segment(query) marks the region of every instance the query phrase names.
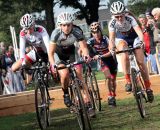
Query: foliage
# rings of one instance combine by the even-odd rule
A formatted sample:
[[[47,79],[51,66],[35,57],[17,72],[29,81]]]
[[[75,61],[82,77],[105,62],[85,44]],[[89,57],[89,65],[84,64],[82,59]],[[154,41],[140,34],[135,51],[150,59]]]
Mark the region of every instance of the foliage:
[[[67,7],[73,7],[74,9],[78,9],[81,11],[78,11],[77,16],[80,20],[81,19],[85,18],[88,25],[89,25],[94,21],[98,21],[99,18],[98,13],[99,4],[100,0],[85,0],[86,4],[84,6],[81,2],[80,4],[80,0],[59,0],[58,3],[59,1],[61,8],[62,6]]]
[[[23,14],[24,15],[26,13],[31,13],[35,12],[39,13],[44,10],[46,11],[47,17],[46,15],[46,20],[50,22],[50,21],[52,22],[51,24],[47,24],[47,27],[50,33],[52,29],[53,31],[54,26],[53,9],[54,4],[53,1],[55,0],[45,0],[47,1],[41,0],[33,0],[35,1],[27,0],[6,0],[0,0],[0,9],[1,7],[0,14],[1,18],[0,25],[0,41],[7,41],[5,42],[11,43],[11,37],[9,29],[10,24],[11,25],[15,27],[17,35],[18,37],[18,33],[20,29],[19,21]],[[6,37],[3,37],[4,36]]]
[[[158,0],[142,0],[144,1],[140,0],[129,0],[128,4],[129,3],[128,7],[129,9],[130,10],[137,16],[142,13],[145,13],[146,9],[150,8],[151,9],[155,7],[159,7],[160,5],[160,1]]]

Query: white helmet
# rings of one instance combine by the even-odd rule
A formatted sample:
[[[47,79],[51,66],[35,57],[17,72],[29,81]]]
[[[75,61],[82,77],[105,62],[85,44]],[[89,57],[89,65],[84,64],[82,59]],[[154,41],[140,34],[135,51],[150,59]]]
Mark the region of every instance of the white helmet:
[[[68,24],[73,22],[75,18],[74,17],[72,13],[67,12],[63,12],[59,14],[57,18],[57,23],[58,25],[63,24]]]
[[[24,14],[26,15],[22,16],[21,20],[20,18],[20,23],[21,27],[27,29],[34,25],[35,21],[32,15],[28,14]]]
[[[119,1],[115,2],[113,2],[110,8],[110,12],[114,15],[124,13],[125,9],[125,7],[123,3]]]

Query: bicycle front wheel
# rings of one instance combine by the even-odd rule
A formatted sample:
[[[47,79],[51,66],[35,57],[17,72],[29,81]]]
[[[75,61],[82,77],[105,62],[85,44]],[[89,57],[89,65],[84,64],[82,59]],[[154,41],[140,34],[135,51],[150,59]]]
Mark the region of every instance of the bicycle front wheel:
[[[87,85],[87,86],[91,88],[93,98],[94,102],[94,105],[97,111],[101,111],[101,101],[99,89],[96,77],[94,72],[92,71],[90,75],[89,76],[86,72],[85,77],[85,82]]]
[[[144,101],[145,103],[144,96],[144,92],[143,94],[142,89],[140,85],[139,83],[138,85],[138,81],[137,72],[133,67],[131,70],[131,78],[133,91],[134,97],[135,97],[139,112],[141,117],[144,118],[146,114],[144,106]]]
[[[35,106],[36,110],[37,118],[39,125],[42,130],[47,128],[48,125],[49,127],[50,120],[50,116],[49,103],[49,99],[46,91],[45,84],[41,83],[38,82],[38,83],[35,89]]]
[[[78,81],[77,82],[76,81],[74,85],[76,86],[72,86],[72,90],[74,99],[73,98],[74,105],[76,109],[76,114],[79,125],[81,130],[91,130],[91,126],[87,111],[87,108],[85,108],[84,99],[83,101],[82,95]]]

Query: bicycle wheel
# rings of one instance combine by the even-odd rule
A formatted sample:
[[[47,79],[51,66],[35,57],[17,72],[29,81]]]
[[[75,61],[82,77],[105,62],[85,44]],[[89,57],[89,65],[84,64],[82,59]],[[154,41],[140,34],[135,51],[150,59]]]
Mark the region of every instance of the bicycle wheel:
[[[139,111],[142,118],[144,118],[146,114],[144,106],[144,93],[142,91],[141,86],[137,83],[139,83],[138,80],[137,76],[137,72],[133,67],[131,70],[131,78],[133,91],[134,97],[135,97],[138,108]]]
[[[84,100],[83,100],[80,88],[81,88],[79,85],[78,81],[75,81],[75,84],[73,84],[72,89],[73,97],[73,101],[72,99],[75,108],[76,110],[75,109],[75,114],[76,114],[79,125],[81,130],[91,130],[91,126],[87,111],[87,109],[85,107]]]
[[[48,100],[49,100],[47,95],[45,85],[42,83],[38,82],[38,83],[35,89],[35,106],[36,110],[37,118],[39,125],[42,130],[45,129],[46,129],[46,128],[49,124],[50,113],[49,110],[49,104]]]
[[[94,102],[94,105],[97,111],[101,111],[101,102],[99,89],[96,77],[94,72],[92,71],[90,75],[86,74],[88,73],[86,71],[85,78],[85,82],[87,85],[87,86],[91,88],[93,98]]]

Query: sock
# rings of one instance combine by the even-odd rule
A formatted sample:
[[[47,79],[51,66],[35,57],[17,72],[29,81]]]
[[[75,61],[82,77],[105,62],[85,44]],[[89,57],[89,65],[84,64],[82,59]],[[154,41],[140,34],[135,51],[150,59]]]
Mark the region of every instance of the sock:
[[[126,74],[125,77],[125,78],[127,82],[127,83],[131,83],[130,74]]]
[[[110,91],[108,94],[108,97],[112,97],[112,93]]]
[[[116,97],[116,93],[114,92],[112,92],[112,96],[115,97]]]
[[[151,84],[150,80],[145,80],[144,83],[146,89],[150,89]]]

